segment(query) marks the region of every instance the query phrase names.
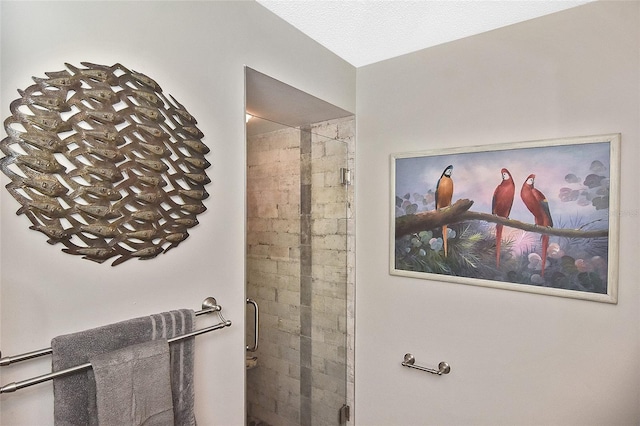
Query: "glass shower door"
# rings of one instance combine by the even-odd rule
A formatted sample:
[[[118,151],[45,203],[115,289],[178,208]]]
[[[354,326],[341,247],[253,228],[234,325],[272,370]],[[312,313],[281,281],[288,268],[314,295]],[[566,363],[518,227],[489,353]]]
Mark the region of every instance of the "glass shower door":
[[[344,183],[348,161],[348,138],[352,138],[354,120],[350,118],[330,121],[296,128],[282,126],[275,130],[270,128],[264,133],[247,135],[247,296],[260,306],[260,340],[258,350],[250,353],[247,363],[247,417],[249,425],[339,425],[342,408],[347,403],[348,329],[347,311],[349,186]],[[247,342],[253,342],[253,309],[247,309]]]
[[[348,234],[349,188],[345,180],[348,175],[348,144],[340,136],[353,120],[342,120],[314,124],[311,128],[311,158],[311,278],[310,365],[309,369],[310,385],[311,425],[335,425],[340,423],[340,411],[347,402],[347,389],[348,331],[347,316],[348,252],[347,248]]]

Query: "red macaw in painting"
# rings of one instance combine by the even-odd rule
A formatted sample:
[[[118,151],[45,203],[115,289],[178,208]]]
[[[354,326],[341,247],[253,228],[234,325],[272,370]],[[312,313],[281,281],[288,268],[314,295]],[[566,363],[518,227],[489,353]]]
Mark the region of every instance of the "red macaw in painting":
[[[454,187],[453,181],[451,177],[453,168],[453,165],[448,165],[445,169],[442,174],[437,183],[435,195],[435,206],[436,210],[445,207],[450,206],[451,204]],[[442,234],[445,256],[446,258],[448,252],[447,239],[447,225],[442,225]]]
[[[545,195],[534,187],[535,174],[530,174],[525,181],[521,190],[521,197],[525,205],[534,216],[535,220],[535,224],[539,226],[552,227],[553,223],[549,208],[549,204]],[[544,277],[547,250],[549,241],[549,236],[544,234],[542,236],[542,263],[541,276]]]
[[[508,218],[513,204],[515,189],[515,184],[510,173],[506,168],[502,168],[501,171],[502,181],[496,188],[493,195],[492,204],[492,214],[502,217]],[[500,254],[503,225],[499,224],[496,224],[496,267],[500,267]]]

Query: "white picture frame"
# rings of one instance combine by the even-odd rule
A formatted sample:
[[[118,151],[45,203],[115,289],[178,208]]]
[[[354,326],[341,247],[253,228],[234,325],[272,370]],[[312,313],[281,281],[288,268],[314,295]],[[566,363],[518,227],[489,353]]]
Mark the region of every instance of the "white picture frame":
[[[489,287],[617,304],[619,210],[620,134],[601,135],[391,154],[390,159],[391,190],[390,259],[390,275]],[[493,198],[502,179],[502,168],[507,170],[513,184],[506,183],[496,198],[505,204],[512,192],[513,202],[507,218],[494,212]],[[533,187],[544,195],[551,219],[534,204],[535,214],[526,205],[524,198],[533,203],[531,184],[523,191],[525,180],[534,174]],[[453,166],[452,177],[446,182],[454,188],[450,204],[446,205],[444,178],[440,193],[441,205],[436,211],[435,200],[438,180],[449,165]],[[498,225],[502,226],[499,256],[496,236]],[[538,192],[538,205],[544,204]],[[543,244],[547,247],[542,262]]]

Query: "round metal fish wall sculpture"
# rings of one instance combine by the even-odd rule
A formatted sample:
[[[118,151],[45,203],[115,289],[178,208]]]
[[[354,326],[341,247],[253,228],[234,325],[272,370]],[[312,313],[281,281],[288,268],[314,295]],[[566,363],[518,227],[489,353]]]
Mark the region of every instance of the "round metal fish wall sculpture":
[[[205,171],[211,164],[204,158],[209,149],[201,140],[204,136],[196,126],[197,122],[173,97],[164,95],[159,85],[146,75],[130,70],[119,64],[106,66],[83,62],[80,68],[65,63],[67,70],[45,73],[47,78],[33,77],[35,84],[18,93],[22,96],[9,104],[12,115],[3,122],[7,135],[0,143],[4,157],[0,159],[0,168],[12,181],[5,187],[22,206],[16,213],[26,215],[32,223],[31,229],[45,233],[50,244],[63,243],[65,252],[101,263],[115,257],[113,267],[132,258],[150,259],[177,246],[190,235],[187,230],[198,224],[197,215],[207,210],[202,201],[209,196],[204,187],[210,180]]]

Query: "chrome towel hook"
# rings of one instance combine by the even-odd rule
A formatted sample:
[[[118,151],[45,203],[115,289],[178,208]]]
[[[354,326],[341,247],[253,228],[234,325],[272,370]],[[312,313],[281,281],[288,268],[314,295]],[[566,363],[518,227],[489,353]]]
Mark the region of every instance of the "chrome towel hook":
[[[414,368],[419,370],[428,372],[432,374],[441,375],[449,373],[451,369],[448,363],[444,362],[439,362],[437,370],[416,365],[415,366],[415,358],[412,354],[408,353],[404,357],[404,361],[400,364],[405,367]]]

